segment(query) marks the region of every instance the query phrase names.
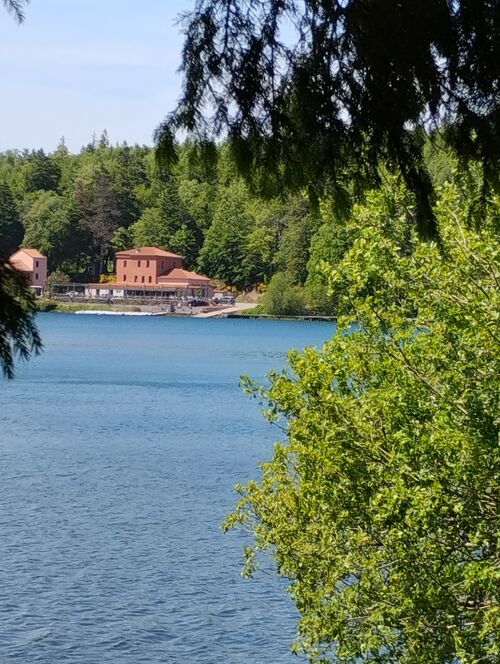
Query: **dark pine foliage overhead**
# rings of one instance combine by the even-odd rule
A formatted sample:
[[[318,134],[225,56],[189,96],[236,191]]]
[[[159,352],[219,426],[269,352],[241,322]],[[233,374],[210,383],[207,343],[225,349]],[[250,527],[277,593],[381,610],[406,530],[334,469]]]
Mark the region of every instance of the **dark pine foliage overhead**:
[[[306,188],[319,196],[326,188],[341,200],[367,185],[377,184],[380,163],[400,171],[416,196],[417,213],[422,233],[433,233],[432,187],[422,161],[423,130],[443,129],[448,142],[463,160],[476,159],[482,161],[487,184],[498,184],[500,157],[499,85],[500,59],[500,0],[198,0],[194,10],[181,18],[185,34],[182,68],[184,79],[183,95],[177,108],[156,131],[159,158],[174,159],[174,137],[180,128],[207,144],[218,137],[228,136],[241,168],[283,187]]]
[[[40,353],[42,347],[42,343],[35,321],[36,306],[32,291],[24,275],[13,268],[7,260],[0,258],[0,371],[7,377],[11,379],[14,375],[14,362],[17,357],[28,359],[31,355]]]
[[[3,5],[5,6],[7,10],[13,14],[18,22],[21,23],[24,19],[24,7],[29,4],[30,0],[2,0]]]

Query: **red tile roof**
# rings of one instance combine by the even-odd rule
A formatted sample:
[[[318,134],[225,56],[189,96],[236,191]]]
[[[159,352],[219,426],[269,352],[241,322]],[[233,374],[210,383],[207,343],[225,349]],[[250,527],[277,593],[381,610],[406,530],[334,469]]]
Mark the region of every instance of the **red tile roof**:
[[[33,258],[47,258],[43,254],[36,249],[34,248],[21,248],[20,251],[22,251],[26,253]]]
[[[25,271],[32,271],[34,266],[32,260],[41,258],[46,259],[44,255],[37,250],[33,248],[21,248],[12,255],[9,260],[17,269]]]
[[[28,263],[21,257],[15,257],[17,258],[12,258],[11,257],[10,262],[17,270],[25,272],[32,272],[33,270],[33,266],[28,265]]]
[[[158,279],[164,282],[171,279],[176,280],[187,280],[204,281],[209,282],[209,279],[205,275],[201,275],[194,272],[191,272],[182,268],[174,268],[167,273],[167,274],[159,276]]]
[[[177,254],[154,247],[139,247],[121,251],[116,253],[116,256],[121,258],[141,256],[148,257],[153,257],[157,256],[160,257],[183,258],[182,256]]]

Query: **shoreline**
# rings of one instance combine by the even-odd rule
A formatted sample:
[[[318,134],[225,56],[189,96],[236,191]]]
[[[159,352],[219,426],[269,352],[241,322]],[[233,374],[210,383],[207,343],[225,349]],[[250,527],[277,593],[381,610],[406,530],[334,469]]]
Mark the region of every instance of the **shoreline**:
[[[233,319],[258,319],[281,320],[295,320],[325,322],[337,322],[337,316],[310,315],[306,314],[296,315],[278,315],[258,313],[228,313],[225,317]]]
[[[238,303],[237,306],[217,308],[209,307],[201,307],[186,311],[180,310],[171,312],[157,306],[112,304],[80,302],[62,302],[51,300],[37,301],[37,312],[58,313],[69,313],[80,315],[150,317],[163,317],[214,318],[276,320],[289,320],[311,322],[323,322],[336,323],[336,316],[332,316],[313,314],[289,315],[276,315],[254,312],[255,303]]]

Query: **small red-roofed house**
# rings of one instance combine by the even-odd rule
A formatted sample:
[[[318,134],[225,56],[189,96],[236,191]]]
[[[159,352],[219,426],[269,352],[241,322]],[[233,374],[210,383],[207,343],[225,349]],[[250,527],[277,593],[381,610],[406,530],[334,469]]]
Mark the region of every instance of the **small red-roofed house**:
[[[37,250],[33,248],[21,248],[10,257],[10,262],[14,267],[25,275],[30,284],[35,290],[38,295],[41,295],[46,284],[48,272],[47,263],[47,257]]]

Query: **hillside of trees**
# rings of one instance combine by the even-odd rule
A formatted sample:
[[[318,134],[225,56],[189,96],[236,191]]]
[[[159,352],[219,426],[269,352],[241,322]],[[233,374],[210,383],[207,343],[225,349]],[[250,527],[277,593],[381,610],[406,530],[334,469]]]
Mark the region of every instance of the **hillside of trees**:
[[[46,154],[43,150],[5,152],[0,155],[0,253],[6,257],[20,245],[36,247],[49,257],[49,271],[76,281],[96,280],[102,274],[113,271],[115,252],[132,246],[151,245],[169,249],[185,256],[186,265],[241,290],[271,286],[264,300],[266,310],[276,313],[295,313],[305,307],[323,313],[333,313],[334,302],[327,294],[319,266],[323,261],[337,263],[350,244],[348,228],[335,200],[324,199],[320,205],[312,206],[307,193],[274,195],[269,184],[242,178],[227,146],[222,144],[208,160],[195,143],[188,142],[180,146],[178,162],[166,172],[158,167],[153,149],[145,146],[110,145],[105,131],[100,139],[92,141],[77,154],[71,154],[62,141],[54,152]],[[452,177],[452,162],[443,152],[429,150],[429,163],[437,185]]]

